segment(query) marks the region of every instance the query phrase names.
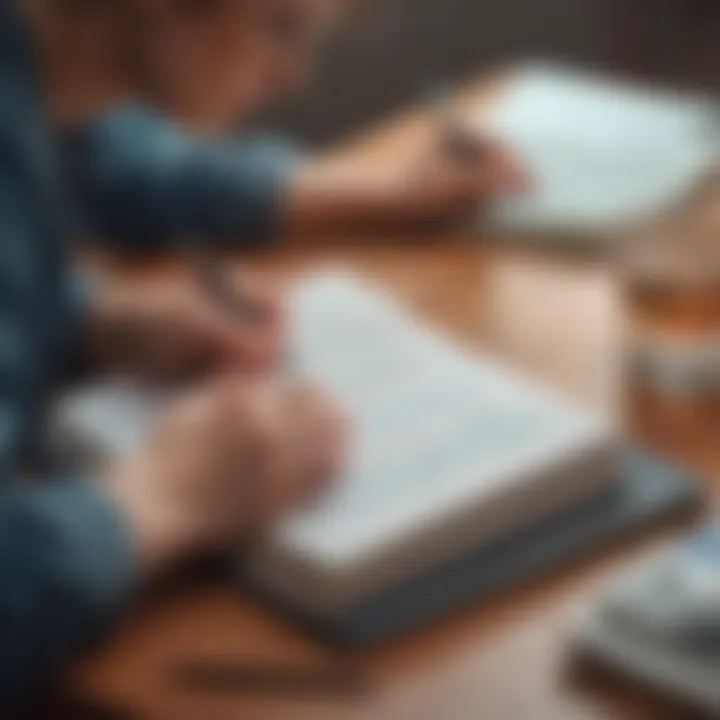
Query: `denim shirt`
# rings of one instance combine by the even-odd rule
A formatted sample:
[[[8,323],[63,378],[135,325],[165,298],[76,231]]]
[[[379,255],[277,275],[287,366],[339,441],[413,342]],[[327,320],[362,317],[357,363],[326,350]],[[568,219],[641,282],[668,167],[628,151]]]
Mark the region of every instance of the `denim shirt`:
[[[78,292],[71,268],[79,227],[122,248],[154,248],[186,233],[253,241],[271,237],[278,216],[277,207],[288,157],[274,146],[250,141],[218,142],[190,138],[158,114],[135,107],[122,108],[58,138],[48,126],[27,31],[10,0],[1,0],[0,13],[0,579],[0,711],[49,676],[72,653],[102,628],[112,613],[130,598],[135,572],[131,541],[120,518],[92,483],[47,471],[31,484],[21,478],[24,461],[38,451],[40,430],[51,394],[68,371],[84,313],[84,295]]]

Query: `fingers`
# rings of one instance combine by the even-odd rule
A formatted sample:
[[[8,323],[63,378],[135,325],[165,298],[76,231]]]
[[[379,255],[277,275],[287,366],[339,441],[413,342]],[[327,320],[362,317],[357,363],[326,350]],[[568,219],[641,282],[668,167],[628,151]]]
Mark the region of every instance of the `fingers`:
[[[484,170],[488,187],[495,194],[505,194],[513,192],[521,192],[527,188],[530,180],[518,157],[513,153],[502,143],[498,141],[490,141],[487,146]]]
[[[291,509],[314,498],[334,477],[341,463],[344,435],[340,413],[331,399],[317,389],[293,383],[266,382],[262,391],[254,396],[255,405],[252,409],[255,427],[256,458],[260,458],[257,466],[263,470],[256,511],[262,522],[270,523]]]
[[[296,385],[290,390],[288,416],[295,429],[295,439],[299,461],[304,469],[304,476],[301,480],[300,500],[311,498],[324,488],[340,469],[344,453],[346,436],[346,420],[336,402],[326,393],[314,387],[303,385]]]
[[[528,179],[526,173],[519,160],[501,140],[484,135],[475,129],[460,126],[452,129],[449,136],[439,138],[438,150],[441,157],[440,161],[445,167],[448,184],[456,188],[458,203],[476,201],[485,197],[523,191],[527,187]]]
[[[285,313],[280,293],[271,284],[255,279],[240,283],[236,291],[239,298],[247,305],[247,314],[243,316],[241,306],[236,313],[207,297],[199,298],[195,310],[195,320],[201,341],[207,349],[214,369],[240,369],[251,372],[262,372],[272,369],[279,355],[285,334]]]
[[[477,196],[498,196],[521,191],[526,187],[527,179],[524,171],[519,162],[505,146],[497,141],[483,141],[479,151],[471,161],[464,164],[463,170],[468,189],[475,192]]]
[[[128,373],[151,381],[173,383],[227,369],[261,372],[272,368],[279,354],[284,332],[284,315],[280,294],[266,281],[249,277],[243,283],[243,291],[254,311],[246,317],[238,314],[198,289],[192,290],[176,284],[165,284],[142,288],[126,285],[101,306],[102,331],[94,341],[99,347],[90,351],[114,372]]]
[[[212,457],[206,459],[208,469],[212,467],[216,479],[212,497],[207,500],[216,507],[217,522],[231,533],[235,527],[242,535],[254,535],[258,530],[271,524],[290,510],[314,498],[336,474],[341,465],[346,435],[343,421],[337,406],[325,393],[307,386],[265,378],[226,378],[213,388],[201,421],[207,424],[196,436],[204,446],[200,453],[211,451]]]
[[[238,543],[249,540],[322,490],[341,466],[346,434],[341,414],[332,399],[316,389],[266,377],[227,377],[199,389],[171,405],[148,446],[128,465],[112,474],[113,497],[136,530],[141,553],[149,558],[182,559],[199,552],[236,548]]]

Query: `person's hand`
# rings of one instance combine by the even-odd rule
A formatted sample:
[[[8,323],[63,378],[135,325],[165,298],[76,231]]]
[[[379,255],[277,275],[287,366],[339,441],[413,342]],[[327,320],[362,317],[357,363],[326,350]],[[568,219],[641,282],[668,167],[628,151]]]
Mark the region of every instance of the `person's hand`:
[[[90,314],[86,337],[86,353],[94,366],[108,372],[137,376],[154,381],[173,381],[199,377],[209,373],[227,370],[250,372],[270,370],[275,364],[283,342],[283,309],[279,293],[259,278],[247,275],[242,281],[242,291],[252,304],[253,312],[246,320],[234,314],[196,286],[165,282],[141,283],[134,281],[111,281],[101,289]]]
[[[370,161],[361,157],[359,162],[350,157],[310,160],[300,165],[290,182],[285,205],[285,222],[287,231],[304,235],[331,230],[347,231],[400,223],[418,225],[456,220],[475,212],[485,203],[500,196],[524,191],[530,182],[518,159],[502,143],[470,130],[455,129],[451,136],[437,128],[412,150],[380,153]]]
[[[399,208],[407,217],[433,221],[459,217],[468,212],[474,212],[484,203],[492,199],[521,191],[526,187],[528,180],[517,158],[501,142],[464,128],[459,127],[434,134],[425,150],[397,169],[394,177],[388,180],[394,186],[389,195],[395,197]]]
[[[253,539],[291,509],[313,498],[336,473],[342,462],[345,439],[344,422],[334,402],[320,391],[294,383],[255,377],[227,377],[176,401],[158,425],[147,446],[130,460],[111,470],[106,479],[107,491],[128,524],[142,566],[151,574],[198,554],[240,548],[243,542]]]

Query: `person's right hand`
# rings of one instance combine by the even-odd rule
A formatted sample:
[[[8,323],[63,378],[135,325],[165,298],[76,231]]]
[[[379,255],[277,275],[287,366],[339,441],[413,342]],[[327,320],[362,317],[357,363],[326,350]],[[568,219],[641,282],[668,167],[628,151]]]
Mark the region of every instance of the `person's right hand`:
[[[110,471],[107,490],[128,522],[142,566],[150,573],[197,554],[229,549],[256,536],[288,511],[312,498],[336,473],[341,462],[345,436],[342,418],[334,403],[319,390],[288,381],[253,378],[227,378],[176,402],[158,425],[148,445],[133,458]]]
[[[244,273],[236,292],[241,290],[251,311],[240,316],[197,288],[170,282],[139,283],[122,277],[104,282],[95,294],[86,320],[83,351],[95,369],[115,375],[129,375],[153,382],[167,383],[213,376],[226,371],[264,374],[274,368],[282,351],[284,340],[285,313],[280,293],[273,283],[255,273]]]
[[[425,150],[399,170],[395,192],[400,206],[404,207],[408,216],[432,221],[456,217],[474,211],[491,200],[510,194],[522,192],[527,188],[529,180],[519,158],[501,141],[463,127],[459,126],[439,133]]]
[[[329,230],[349,232],[397,224],[424,227],[464,218],[497,197],[526,191],[529,179],[518,157],[500,142],[458,127],[453,138],[445,137],[442,132],[433,133],[411,152],[388,153],[369,163],[358,163],[351,157],[308,160],[298,166],[290,182],[284,205],[284,222],[288,233],[304,236]]]

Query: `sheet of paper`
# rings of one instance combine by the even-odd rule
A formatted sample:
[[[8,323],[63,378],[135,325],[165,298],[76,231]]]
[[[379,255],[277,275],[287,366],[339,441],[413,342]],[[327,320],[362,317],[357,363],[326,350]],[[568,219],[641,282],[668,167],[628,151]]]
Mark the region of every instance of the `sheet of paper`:
[[[687,93],[647,90],[598,75],[539,64],[520,71],[490,116],[483,110],[477,124],[505,139],[525,163],[533,182],[530,192],[498,202],[490,217],[501,228],[541,231],[565,230],[573,232],[604,233],[641,218],[679,199],[715,161],[720,141],[720,107],[708,99]]]
[[[293,361],[300,373],[327,386],[349,409],[354,433],[349,468],[339,483],[316,506],[287,523],[281,532],[285,543],[309,554],[342,561],[403,532],[407,524],[485,493],[495,493],[511,474],[525,467],[542,466],[544,461],[609,432],[605,422],[489,358],[460,348],[434,332],[398,306],[393,299],[349,277],[332,275],[307,281],[294,294]]]

